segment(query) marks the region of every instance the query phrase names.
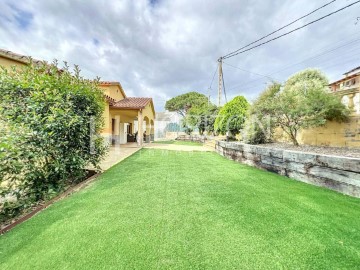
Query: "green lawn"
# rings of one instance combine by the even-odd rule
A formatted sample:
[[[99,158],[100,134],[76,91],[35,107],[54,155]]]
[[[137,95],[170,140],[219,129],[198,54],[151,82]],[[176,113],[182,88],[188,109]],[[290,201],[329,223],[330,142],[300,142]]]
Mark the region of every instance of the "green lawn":
[[[360,200],[299,182],[230,161],[214,153],[194,152],[177,152],[146,149],[138,152],[106,172],[89,187],[55,204],[0,238],[0,269],[217,269],[360,269]]]
[[[198,146],[202,146],[203,144],[198,142],[186,141],[179,141],[173,140],[169,140],[167,141],[156,141],[153,143],[162,144],[166,144],[183,145]]]

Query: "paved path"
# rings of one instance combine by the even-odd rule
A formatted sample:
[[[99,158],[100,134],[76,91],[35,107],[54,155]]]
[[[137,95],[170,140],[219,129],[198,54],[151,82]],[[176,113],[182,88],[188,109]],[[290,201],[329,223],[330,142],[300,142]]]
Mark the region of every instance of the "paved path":
[[[198,151],[207,152],[214,151],[214,150],[208,147],[204,146],[196,146],[184,145],[166,144],[159,144],[153,143],[145,146],[144,148],[168,150],[181,151]]]
[[[128,157],[135,153],[136,152],[142,148],[138,147],[136,143],[128,143],[128,144],[115,147],[110,147],[109,151],[107,155],[103,161],[101,162],[100,166],[102,170],[106,170]]]
[[[141,149],[137,145],[136,143],[129,143],[125,145],[121,145],[117,147],[110,147],[109,151],[105,159],[101,162],[100,166],[102,170],[106,170],[130,156]],[[204,146],[192,146],[184,145],[164,144],[160,144],[153,143],[144,145],[144,148],[151,149],[171,150],[176,151],[196,151],[207,152],[214,151],[214,149]]]

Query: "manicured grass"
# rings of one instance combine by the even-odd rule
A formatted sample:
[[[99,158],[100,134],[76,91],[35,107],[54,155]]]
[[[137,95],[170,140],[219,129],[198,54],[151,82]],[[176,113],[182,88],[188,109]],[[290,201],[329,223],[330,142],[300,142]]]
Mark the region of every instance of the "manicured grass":
[[[0,238],[0,269],[217,269],[354,269],[360,266],[360,200],[292,180],[227,160],[214,153],[196,152],[180,152],[146,149],[138,152],[106,172],[89,187],[55,204]]]
[[[155,141],[154,143],[162,144],[166,144],[183,145],[198,146],[202,146],[203,144],[198,142],[186,141],[169,140],[167,141]]]

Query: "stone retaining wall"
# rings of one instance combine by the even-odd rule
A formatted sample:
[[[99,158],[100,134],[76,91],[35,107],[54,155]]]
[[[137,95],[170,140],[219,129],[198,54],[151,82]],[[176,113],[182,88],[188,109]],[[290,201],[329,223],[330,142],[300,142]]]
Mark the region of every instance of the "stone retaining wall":
[[[316,154],[286,150],[278,149],[273,149],[256,145],[220,141],[216,141],[216,152],[230,159],[253,166],[280,174],[304,182],[324,187],[349,195],[356,197],[360,197],[360,158],[351,158]]]

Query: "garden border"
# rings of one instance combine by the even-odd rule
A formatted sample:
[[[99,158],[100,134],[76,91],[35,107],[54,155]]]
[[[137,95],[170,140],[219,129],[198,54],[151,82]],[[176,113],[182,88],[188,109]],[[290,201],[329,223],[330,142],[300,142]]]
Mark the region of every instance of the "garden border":
[[[221,155],[230,159],[252,166],[279,174],[303,182],[327,188],[351,196],[360,198],[360,158],[355,158],[327,155],[297,151],[271,148],[258,145],[253,145],[235,142],[216,141],[215,151]]]
[[[0,235],[2,235],[9,231],[18,225],[26,221],[32,217],[39,212],[45,209],[54,203],[65,198],[66,197],[84,188],[91,183],[96,179],[103,173],[101,172],[97,173],[96,173],[75,186],[71,187],[67,190],[54,198],[48,201],[43,204],[36,207],[35,209],[28,213],[22,216],[14,222],[8,225],[1,229],[0,230]]]

